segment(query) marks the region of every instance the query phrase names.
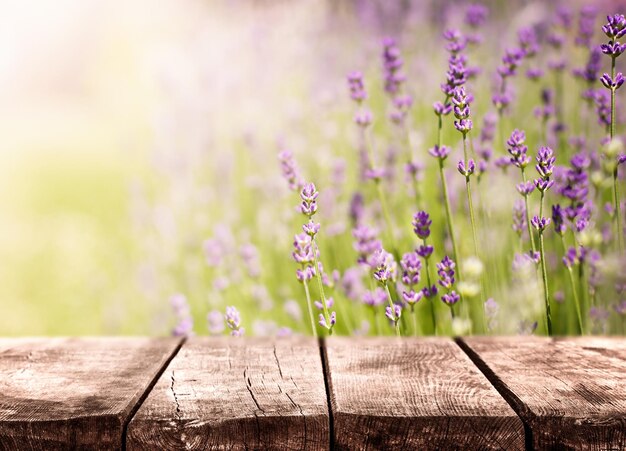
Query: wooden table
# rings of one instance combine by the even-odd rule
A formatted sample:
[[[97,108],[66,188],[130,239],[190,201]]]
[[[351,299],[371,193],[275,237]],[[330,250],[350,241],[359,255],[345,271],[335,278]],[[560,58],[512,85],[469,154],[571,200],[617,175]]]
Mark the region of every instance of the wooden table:
[[[0,450],[111,449],[145,450],[178,449],[230,449],[323,450],[497,449],[512,450],[537,449],[626,449],[626,338],[591,337],[575,338],[504,337],[438,338],[332,338],[320,341],[309,338],[271,339],[207,338],[13,338],[0,339]]]

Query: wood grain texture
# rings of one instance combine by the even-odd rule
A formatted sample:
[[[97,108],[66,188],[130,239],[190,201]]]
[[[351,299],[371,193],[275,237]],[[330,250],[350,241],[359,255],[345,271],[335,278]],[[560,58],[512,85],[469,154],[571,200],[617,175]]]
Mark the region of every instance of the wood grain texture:
[[[328,449],[330,442],[328,407],[318,342],[310,338],[297,338],[278,340],[260,339],[193,338],[186,342],[164,373],[129,425],[127,443],[128,450],[187,449],[201,450],[210,449],[244,450],[248,449],[315,450]]]
[[[134,408],[179,344],[179,339],[119,338],[87,338],[75,339],[53,338],[18,338],[14,339],[0,339],[0,450],[121,449],[123,444],[123,430]]]
[[[350,339],[333,338],[327,340],[325,348],[331,398],[335,447],[340,450],[373,449],[387,450],[426,449],[495,449],[524,450],[524,432],[521,420],[464,353],[452,340],[444,338],[397,339],[393,338]]]
[[[591,337],[569,338],[514,337],[496,338],[481,337],[462,339],[469,353],[505,397],[509,399],[528,427],[531,442],[534,449],[619,450],[626,449],[626,339],[598,338]]]

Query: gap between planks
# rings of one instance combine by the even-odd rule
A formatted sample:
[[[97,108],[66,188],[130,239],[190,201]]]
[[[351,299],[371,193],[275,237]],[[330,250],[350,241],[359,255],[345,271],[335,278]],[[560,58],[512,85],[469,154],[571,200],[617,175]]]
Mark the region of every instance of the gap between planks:
[[[155,385],[177,355],[187,340],[187,337],[183,337],[159,370],[157,372],[146,388],[144,392],[138,400],[128,416],[123,426],[122,433],[122,438],[121,451],[126,451],[127,445],[127,434],[129,425],[131,421],[148,396],[152,391]]]
[[[525,447],[527,451],[534,450],[533,445],[532,430],[525,420],[525,404],[510,390],[506,387],[492,369],[481,359],[479,355],[464,342],[462,337],[454,337],[454,341],[460,348],[470,359],[474,364],[483,374],[489,382],[498,392],[501,396],[510,406],[523,423],[525,438]]]

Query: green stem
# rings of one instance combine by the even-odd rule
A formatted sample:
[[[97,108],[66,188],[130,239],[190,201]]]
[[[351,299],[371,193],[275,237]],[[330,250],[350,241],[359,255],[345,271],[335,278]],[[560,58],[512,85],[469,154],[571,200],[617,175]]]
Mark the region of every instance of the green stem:
[[[395,331],[397,337],[400,337],[399,318],[395,317],[395,313],[394,304],[387,283],[384,284],[384,285],[388,298],[389,307],[390,307],[392,314],[395,319],[394,321],[394,325]]]
[[[580,334],[584,334],[581,311],[580,307],[580,303],[575,284],[574,276],[571,268],[569,266],[568,269],[569,277],[574,298],[575,306],[577,317]]]
[[[547,331],[549,336],[552,336],[552,326],[549,296],[545,256],[543,235],[543,231],[540,230],[539,235],[540,249],[540,253],[542,273],[543,284],[544,290],[544,296],[546,313],[546,317]]]
[[[433,330],[435,335],[437,335],[437,326],[435,309],[434,296],[430,296],[429,301],[433,326]],[[424,261],[426,273],[428,287],[428,292],[430,295],[431,283],[429,264],[429,258],[425,258]],[[427,244],[427,240],[423,239],[424,246],[428,245]]]
[[[332,329],[333,327],[330,322],[330,315],[327,306],[327,301],[325,296],[322,278],[319,263],[318,255],[319,247],[315,238],[313,238],[313,242],[315,245],[314,258],[315,270],[316,278],[318,282],[318,288],[319,290],[323,308],[323,312],[326,322],[329,335],[332,335]]]
[[[475,254],[478,258],[477,234],[476,231],[475,217],[474,214],[472,198],[471,193],[471,186],[470,175],[465,176],[466,182],[466,188],[470,218],[472,230],[474,249]],[[468,159],[466,134],[463,134],[463,140],[464,162],[467,171]]]
[[[443,161],[439,159],[439,169],[442,186],[444,196],[448,233],[449,233],[453,249],[454,259],[457,264],[457,273],[460,279],[462,279],[460,271],[459,256],[454,233],[454,229],[449,198],[447,184],[443,168]]]
[[[318,337],[317,330],[314,317],[313,314],[312,303],[309,289],[307,280],[303,278],[303,283],[305,291],[307,302],[307,306],[310,319],[313,336],[316,338]]]
[[[533,253],[537,251],[536,250],[533,233],[532,232],[530,218],[530,213],[528,203],[528,195],[524,195],[524,198],[526,214],[527,229]],[[521,167],[522,179],[525,185],[526,182],[525,169]]]
[[[623,249],[623,232],[621,224],[621,217],[618,184],[618,167],[617,164],[613,172],[613,192],[615,212],[616,219],[617,237],[618,249],[621,253]],[[611,112],[610,135],[610,140],[612,141],[615,135],[615,89],[611,89]],[[615,78],[615,71],[616,57],[613,55],[611,62],[611,77],[613,81]]]

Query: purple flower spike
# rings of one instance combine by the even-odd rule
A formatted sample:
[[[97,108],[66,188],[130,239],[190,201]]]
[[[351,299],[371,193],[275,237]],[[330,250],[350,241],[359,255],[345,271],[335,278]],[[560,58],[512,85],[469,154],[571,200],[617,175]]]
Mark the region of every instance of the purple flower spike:
[[[367,127],[372,123],[373,117],[372,113],[368,110],[363,110],[359,111],[355,114],[354,119],[355,123],[359,126],[365,128]]]
[[[618,72],[613,80],[607,73],[604,73],[600,80],[605,87],[610,90],[615,91],[622,86],[624,82],[624,75],[620,72]]]
[[[385,38],[383,41],[383,61],[384,83],[385,90],[388,94],[395,95],[400,91],[402,83],[405,81],[405,76],[402,72],[403,61],[395,39],[391,38]]]
[[[314,266],[307,266],[303,269],[297,269],[296,272],[296,277],[299,282],[302,283],[310,281],[315,275],[315,271],[313,267]]]
[[[390,306],[387,306],[385,310],[385,314],[387,318],[395,323],[397,323],[399,320],[401,316],[402,310],[401,306],[397,304],[393,304],[393,311]]]
[[[513,211],[513,221],[512,228],[516,232],[520,237],[526,229],[526,219],[525,212],[526,214],[525,204],[522,199],[517,199],[514,204]]]
[[[518,41],[520,45],[521,51],[524,57],[531,57],[535,55],[539,50],[539,45],[537,35],[533,28],[527,27],[528,28],[523,28],[518,31]]]
[[[511,163],[519,168],[525,168],[530,163],[531,159],[527,154],[528,147],[525,144],[525,132],[520,130],[515,129],[510,136],[506,143],[508,147],[507,150],[511,156],[510,161]]]
[[[437,295],[438,294],[438,290],[436,285],[433,285],[429,287],[427,286],[422,289],[422,292],[426,298],[431,298]]]
[[[446,146],[442,145],[443,146],[434,145],[436,146],[428,150],[429,154],[434,157],[442,161],[446,159],[450,153],[450,148]]]
[[[451,306],[455,304],[460,300],[460,296],[454,291],[452,291],[449,293],[443,294],[441,299],[446,305]]]
[[[581,8],[578,26],[578,33],[575,39],[575,43],[580,46],[590,47],[595,28],[595,21],[599,10],[593,5],[588,5]]]
[[[609,56],[612,58],[616,58],[626,51],[626,44],[620,44],[619,42],[609,41],[608,44],[601,44],[600,49],[604,54]]]
[[[421,272],[422,264],[417,253],[413,252],[408,253],[404,254],[401,260],[400,265],[402,269],[402,283],[407,286],[412,287],[415,285],[419,284]]]
[[[291,151],[287,150],[283,150],[278,154],[278,158],[280,162],[283,176],[287,181],[288,185],[291,190],[300,190],[304,184],[299,172],[297,165],[294,159]]]
[[[350,73],[347,78],[350,91],[351,98],[358,103],[360,103],[367,98],[367,94],[365,88],[363,80],[363,76],[361,72],[355,71]]]
[[[603,31],[609,39],[614,40],[621,38],[626,32],[626,20],[623,14],[616,14],[612,16],[607,16],[607,24],[601,27]]]
[[[308,183],[304,185],[301,191],[300,196],[302,200],[300,207],[300,211],[306,216],[311,217],[317,212],[317,205],[316,200],[319,195],[319,193],[313,183]]]
[[[550,218],[540,217],[536,215],[531,219],[531,224],[534,228],[540,232],[540,233],[544,231],[547,226],[551,223],[551,219]]]
[[[353,236],[355,239],[354,248],[359,255],[358,260],[359,263],[366,263],[370,257],[382,248],[382,243],[378,238],[376,230],[365,225],[358,225],[353,231]]]
[[[428,259],[432,254],[435,248],[431,245],[421,245],[416,249],[416,253],[421,257],[425,259]]]
[[[564,213],[562,207],[558,204],[552,206],[552,220],[554,227],[555,231],[560,235],[564,234],[567,228],[564,222]]]
[[[522,182],[516,185],[517,190],[522,196],[526,196],[530,194],[534,190],[535,186],[532,181],[527,181],[526,183]]]
[[[240,314],[237,309],[233,306],[226,307],[226,312],[224,318],[227,325],[231,330],[231,336],[243,336],[245,331],[241,326]]]
[[[416,292],[412,290],[408,291],[403,291],[402,293],[402,297],[405,302],[411,306],[419,302],[424,296],[424,295],[423,291],[418,291]]]
[[[572,247],[567,250],[567,251],[564,257],[563,258],[563,264],[568,268],[570,268],[579,263],[580,259],[579,260],[579,255],[576,248]]]
[[[542,146],[539,150],[536,158],[537,164],[535,167],[541,178],[546,179],[550,177],[553,173],[556,159],[552,150],[550,147],[544,147]]]
[[[294,251],[292,254],[293,259],[298,263],[303,264],[303,265],[312,263],[314,261],[314,257],[312,244],[312,240],[311,236],[305,233],[301,233],[296,235],[295,235],[293,244],[294,246]]]
[[[440,263],[437,264],[437,270],[439,277],[439,284],[444,288],[450,290],[455,282],[455,270],[454,272],[455,265],[454,261],[447,256],[445,256]]]
[[[464,161],[462,160],[458,162],[457,168],[459,173],[467,178],[475,172],[475,164],[474,162],[471,158],[468,162],[467,168],[465,165]]]
[[[315,223],[313,220],[309,220],[309,222],[308,223],[303,225],[302,227],[304,232],[308,235],[312,237],[314,237],[319,231],[321,226],[319,223]]]
[[[536,188],[541,192],[545,192],[546,191],[552,187],[554,183],[554,180],[549,180],[538,178],[540,179],[535,179],[534,183]]]
[[[387,252],[383,249],[381,249],[372,255],[369,263],[372,270],[374,278],[382,284],[385,285],[388,281],[393,280],[395,276],[396,264],[394,260],[393,255]]]
[[[465,14],[465,23],[469,26],[473,28],[477,28],[483,25],[486,21],[488,17],[489,13],[489,9],[485,6],[481,4],[470,4],[467,8]]]
[[[327,329],[331,329],[336,323],[336,311],[335,313],[334,311],[330,313],[330,324],[328,324],[323,314],[319,313],[319,324],[323,327]]]
[[[414,214],[413,222],[412,223],[414,232],[419,238],[424,239],[428,238],[430,235],[430,228],[432,221],[428,213],[424,211],[419,211]]]
[[[436,115],[439,116],[446,116],[452,112],[452,108],[453,108],[452,104],[448,103],[444,105],[442,102],[438,101],[433,104],[433,108]]]
[[[374,307],[385,304],[387,301],[387,295],[385,290],[379,287],[372,291],[366,291],[363,295],[363,303],[371,307]]]

